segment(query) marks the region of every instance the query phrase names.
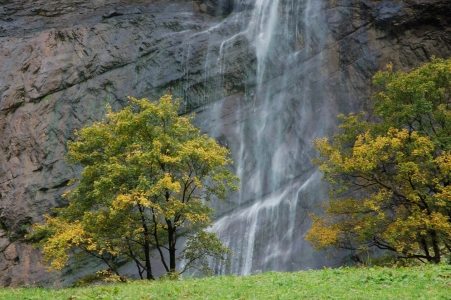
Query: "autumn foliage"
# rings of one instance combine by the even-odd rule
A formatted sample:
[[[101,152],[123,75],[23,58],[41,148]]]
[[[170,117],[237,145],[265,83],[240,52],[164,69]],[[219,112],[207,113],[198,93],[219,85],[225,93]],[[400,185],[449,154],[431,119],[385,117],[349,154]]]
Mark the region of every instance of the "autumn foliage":
[[[340,132],[331,138],[319,138],[313,144],[319,152],[319,158],[314,160],[332,188],[330,200],[325,210],[325,215],[313,215],[313,226],[305,237],[318,249],[339,248],[352,250],[357,255],[369,249],[377,248],[386,250],[394,255],[395,259],[408,258],[437,263],[451,253],[451,60],[434,59],[429,63],[408,73],[394,72],[392,66],[374,75],[373,82],[381,91],[375,95],[374,110],[371,115],[363,113],[338,116],[341,120]]]
[[[103,261],[108,271],[120,279],[119,266],[127,262],[134,262],[141,278],[153,279],[152,265],[157,257],[168,273],[183,272],[191,266],[207,273],[209,269],[208,259],[226,260],[230,252],[219,240],[215,234],[207,231],[212,222],[213,209],[204,204],[211,199],[223,199],[228,191],[236,189],[237,178],[225,167],[232,163],[227,149],[222,147],[191,124],[192,116],[178,116],[178,102],[165,95],[157,102],[152,103],[146,99],[129,98],[130,106],[118,112],[112,112],[110,108],[105,120],[83,128],[76,133],[76,141],[68,143],[67,162],[81,164],[84,168],[80,178],[71,181],[73,188],[64,195],[69,201],[69,207],[55,209],[55,216],[46,215],[44,224],[35,224],[30,239],[39,240],[46,260],[51,262],[52,269],[60,270],[69,263],[73,253],[80,255],[87,254]],[[176,269],[178,261],[184,259],[182,269]]]

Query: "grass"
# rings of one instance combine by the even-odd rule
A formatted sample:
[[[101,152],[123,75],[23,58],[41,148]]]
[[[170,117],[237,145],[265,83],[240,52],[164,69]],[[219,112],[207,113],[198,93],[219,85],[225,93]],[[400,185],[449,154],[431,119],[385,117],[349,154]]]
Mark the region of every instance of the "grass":
[[[143,281],[137,281],[125,284],[104,285],[81,288],[52,289],[36,288],[0,289],[0,299],[63,299],[67,300],[86,299],[218,299],[354,299],[451,299],[451,265],[426,265],[421,267],[407,268],[345,268],[295,272],[296,273],[281,273],[271,272],[255,275],[242,277],[234,276],[212,277],[201,279],[188,279],[176,281],[164,280],[159,280],[151,282]]]

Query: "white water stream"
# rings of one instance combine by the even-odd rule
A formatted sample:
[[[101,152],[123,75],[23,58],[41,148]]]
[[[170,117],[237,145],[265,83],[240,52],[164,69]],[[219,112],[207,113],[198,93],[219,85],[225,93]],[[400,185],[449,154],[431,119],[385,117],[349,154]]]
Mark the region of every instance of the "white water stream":
[[[323,136],[332,125],[328,117],[330,114],[322,103],[325,96],[320,82],[324,72],[323,50],[326,46],[326,29],[320,0],[256,0],[252,13],[244,29],[221,42],[216,63],[223,77],[220,84],[226,83],[227,54],[241,38],[248,40],[256,58],[255,82],[251,85],[253,90],[240,100],[230,103],[227,99],[210,104],[204,117],[204,130],[214,137],[226,136],[235,163],[234,167],[241,180],[241,190],[229,197],[228,202],[232,207],[216,220],[212,229],[234,253],[230,267],[220,265],[216,266],[217,273],[231,273],[243,275],[269,270],[295,270],[320,267],[330,263],[321,258],[323,254],[315,254],[308,242],[304,241],[303,235],[310,226],[308,213],[315,209],[315,205],[327,199],[327,193],[320,181],[321,176],[310,161],[316,154],[310,143],[317,137]],[[206,62],[206,75],[211,64]],[[239,18],[241,14],[234,14],[232,18]]]

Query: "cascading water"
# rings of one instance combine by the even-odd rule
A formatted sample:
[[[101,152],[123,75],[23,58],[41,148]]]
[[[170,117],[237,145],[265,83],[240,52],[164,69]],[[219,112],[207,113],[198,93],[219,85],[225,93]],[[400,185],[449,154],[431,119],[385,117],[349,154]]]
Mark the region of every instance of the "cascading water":
[[[230,206],[215,223],[213,229],[234,253],[230,267],[216,266],[219,273],[249,274],[255,272],[269,270],[294,270],[319,267],[332,262],[325,262],[321,254],[316,254],[302,236],[309,227],[308,213],[315,209],[315,205],[327,199],[325,189],[320,183],[321,176],[310,161],[316,155],[310,144],[317,137],[323,136],[332,125],[330,113],[325,106],[321,80],[325,75],[323,53],[326,43],[326,29],[320,0],[256,0],[247,24],[243,29],[221,42],[217,62],[222,78],[219,86],[226,84],[227,53],[241,39],[246,38],[255,54],[256,64],[254,81],[239,100],[231,103],[225,100],[214,103],[208,110],[209,117],[199,115],[206,120],[206,124],[217,124],[214,128],[202,128],[214,137],[224,139],[232,151],[237,175],[241,178],[241,188],[239,192],[229,197]]]

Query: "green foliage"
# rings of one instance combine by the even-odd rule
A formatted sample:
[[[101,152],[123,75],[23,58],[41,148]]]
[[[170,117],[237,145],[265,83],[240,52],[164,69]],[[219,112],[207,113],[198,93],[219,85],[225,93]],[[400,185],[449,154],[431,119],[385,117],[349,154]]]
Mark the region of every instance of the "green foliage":
[[[217,238],[216,234],[209,232],[201,231],[196,235],[189,237],[184,250],[182,251],[181,258],[185,260],[186,264],[185,269],[191,267],[196,269],[207,275],[211,275],[210,263],[208,259],[210,257],[215,257],[223,261],[227,262],[227,257],[232,254],[228,248],[222,245],[221,241]]]
[[[84,276],[84,277],[77,280],[75,284],[76,287],[83,287],[88,286],[94,283],[99,281],[100,279],[97,273],[93,273],[95,274],[91,274]]]
[[[0,290],[0,298],[5,300],[26,299],[122,299],[215,299],[326,299],[449,299],[449,291],[451,283],[451,266],[441,265],[425,265],[421,267],[411,268],[350,268],[328,269],[287,273],[272,272],[243,277],[233,276],[211,277],[200,279],[139,281],[123,284],[96,286],[81,288],[55,289],[27,288]]]
[[[87,275],[82,278],[78,279],[75,284],[76,287],[83,287],[88,286],[94,284],[98,284],[108,282],[113,282],[111,283],[120,282],[129,282],[130,280],[129,278],[125,277],[120,277],[118,276],[114,273],[110,271],[106,270],[101,270],[91,274]]]
[[[176,249],[180,238],[187,238],[188,242],[181,258],[186,258],[187,262],[182,272],[200,262],[202,270],[206,271],[204,262],[207,256],[214,259],[226,260],[229,250],[221,245],[215,234],[204,232],[211,224],[213,209],[204,204],[211,199],[224,199],[228,191],[237,189],[235,183],[238,179],[225,168],[232,163],[228,150],[222,147],[191,124],[192,116],[178,116],[178,101],[172,102],[170,95],[161,98],[157,104],[144,99],[129,98],[131,105],[116,113],[108,109],[107,120],[97,122],[76,132],[77,140],[68,144],[67,161],[85,166],[80,179],[75,179],[70,183],[74,188],[65,194],[70,203],[68,207],[55,209],[56,217],[45,215],[45,224],[35,224],[29,239],[40,239],[39,245],[43,246],[44,256],[53,269],[61,269],[68,263],[70,251],[75,249],[78,254],[87,253],[100,259],[122,280],[118,272],[118,264],[128,260],[135,263],[142,278],[153,279],[151,261],[152,249],[156,249],[167,272],[176,272]]]
[[[393,71],[392,66],[374,76],[374,84],[383,90],[375,96],[375,108],[370,117],[363,113],[338,116],[342,121],[341,132],[332,138],[317,139],[315,145],[320,157],[314,161],[332,186],[331,198],[326,208],[325,216],[313,216],[313,225],[306,237],[318,250],[330,247],[351,249],[358,255],[373,247],[391,251],[397,258],[412,258],[437,263],[451,251],[451,60],[433,59],[431,63],[407,73]]]
[[[25,235],[29,232],[31,228],[31,224],[29,223],[25,223],[20,226],[20,231],[18,233],[20,236],[24,236]]]

